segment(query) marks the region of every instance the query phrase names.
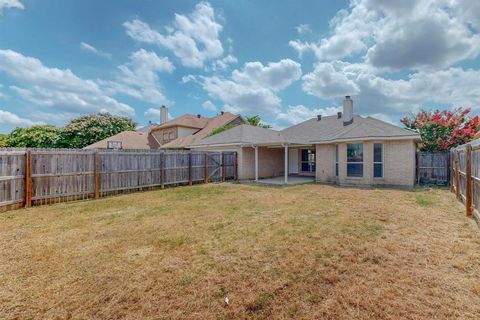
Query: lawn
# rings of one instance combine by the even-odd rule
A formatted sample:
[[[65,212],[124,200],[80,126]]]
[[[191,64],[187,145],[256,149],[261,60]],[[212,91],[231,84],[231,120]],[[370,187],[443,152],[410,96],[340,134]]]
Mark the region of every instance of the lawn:
[[[464,209],[446,189],[418,189],[414,191],[343,188],[323,185],[308,185],[279,188],[224,183],[183,187],[125,195],[97,200],[19,210],[0,214],[0,319],[66,319],[231,319],[235,318],[370,319],[434,319],[447,318],[478,319],[480,312],[480,231],[474,221],[464,216]]]

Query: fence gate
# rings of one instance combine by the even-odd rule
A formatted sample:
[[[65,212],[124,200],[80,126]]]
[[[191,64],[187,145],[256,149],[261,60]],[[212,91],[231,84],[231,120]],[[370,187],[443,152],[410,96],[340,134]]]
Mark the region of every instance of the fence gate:
[[[449,152],[417,152],[417,184],[438,185],[449,185],[450,163],[450,156]]]

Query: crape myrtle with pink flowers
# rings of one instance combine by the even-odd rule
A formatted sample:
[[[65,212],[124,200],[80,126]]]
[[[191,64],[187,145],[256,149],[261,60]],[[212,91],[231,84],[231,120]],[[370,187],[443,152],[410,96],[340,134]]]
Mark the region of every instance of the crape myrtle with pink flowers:
[[[433,152],[438,151],[446,151],[457,146],[467,143],[475,138],[480,129],[479,116],[477,115],[472,116],[470,109],[457,108],[452,111],[444,110],[422,111],[417,114],[413,114],[400,120],[405,127],[416,131],[421,135],[422,142],[419,146],[420,150]]]

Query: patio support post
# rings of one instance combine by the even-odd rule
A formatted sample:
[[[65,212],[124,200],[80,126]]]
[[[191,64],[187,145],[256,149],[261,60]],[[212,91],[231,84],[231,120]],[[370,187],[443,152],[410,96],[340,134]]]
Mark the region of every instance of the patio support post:
[[[284,148],[285,148],[284,163],[284,183],[287,184],[288,182],[288,145],[286,144]]]
[[[258,175],[259,177],[258,172],[258,146],[254,146],[255,154],[255,181],[258,182]]]

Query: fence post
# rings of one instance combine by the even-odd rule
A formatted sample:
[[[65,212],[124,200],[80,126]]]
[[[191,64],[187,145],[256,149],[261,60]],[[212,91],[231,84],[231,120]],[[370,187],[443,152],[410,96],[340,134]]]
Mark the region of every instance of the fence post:
[[[450,171],[449,169],[450,173],[449,181],[450,183],[450,192],[454,192],[453,180],[454,174],[453,175],[454,170],[453,165],[453,153],[454,152],[450,151],[449,155]]]
[[[31,207],[32,203],[32,170],[31,151],[27,149],[25,156],[25,182],[24,186],[25,190],[25,202],[24,206],[28,208],[29,207]]]
[[[193,153],[189,152],[189,185],[191,186],[193,184],[192,179],[192,154]]]
[[[208,157],[207,152],[205,152],[204,159],[205,163],[204,170],[204,183],[208,183]]]
[[[457,200],[460,200],[460,182],[459,157],[458,150],[455,150],[456,155],[455,164],[455,169],[456,175],[455,173],[456,183],[456,194]]]
[[[161,189],[164,189],[165,173],[164,157],[164,153],[160,153],[160,177]]]
[[[419,152],[417,151],[415,155],[416,157],[415,156],[416,164],[416,176],[417,184],[420,184],[420,176],[419,159]]]
[[[97,149],[94,154],[94,178],[95,180],[94,195],[97,200],[100,196],[100,155]]]
[[[472,214],[472,185],[471,164],[471,156],[472,146],[469,144],[467,144],[466,149],[466,199],[465,203],[466,209],[466,216],[471,216]]]

